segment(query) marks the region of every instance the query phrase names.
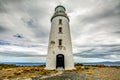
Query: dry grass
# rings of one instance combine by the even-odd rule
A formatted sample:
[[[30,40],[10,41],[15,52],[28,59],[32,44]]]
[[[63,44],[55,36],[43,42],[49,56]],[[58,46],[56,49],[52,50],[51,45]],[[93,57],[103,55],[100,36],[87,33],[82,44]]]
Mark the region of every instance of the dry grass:
[[[3,65],[5,66],[0,66],[0,80],[7,79],[17,80],[24,79],[37,76],[42,76],[52,74],[58,73],[60,71],[54,70],[45,70],[44,67],[39,66],[29,67],[31,66],[27,67],[24,67],[26,66],[22,67],[14,66],[13,65],[9,67],[7,64],[7,66]],[[108,78],[114,79],[115,80],[120,79],[119,75],[120,73],[120,67],[114,67],[116,66],[111,67],[107,67],[103,66],[105,67],[88,66],[75,66],[76,69],[74,70],[67,70],[63,71],[63,73],[68,72],[80,74],[86,74],[90,77],[95,77],[100,79],[101,78],[102,80],[106,80]],[[89,80],[89,78],[87,79]]]
[[[11,68],[11,65],[10,68],[7,64],[7,68],[4,64],[4,66],[0,66],[1,68],[0,72],[1,76],[0,74],[0,80],[5,79],[15,78],[20,77],[28,78],[33,77],[37,75],[45,75],[54,73],[58,73],[57,72],[56,70],[45,70],[44,67],[38,66],[34,67],[36,66],[32,67],[28,66],[30,67],[22,67],[18,66],[20,67],[16,66],[15,68],[15,66]]]

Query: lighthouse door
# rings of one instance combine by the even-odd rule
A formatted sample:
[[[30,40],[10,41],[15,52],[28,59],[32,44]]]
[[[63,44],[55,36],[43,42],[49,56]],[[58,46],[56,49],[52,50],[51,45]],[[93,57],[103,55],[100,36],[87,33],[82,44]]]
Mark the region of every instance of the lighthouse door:
[[[58,54],[56,57],[56,68],[64,68],[64,55],[62,54]]]

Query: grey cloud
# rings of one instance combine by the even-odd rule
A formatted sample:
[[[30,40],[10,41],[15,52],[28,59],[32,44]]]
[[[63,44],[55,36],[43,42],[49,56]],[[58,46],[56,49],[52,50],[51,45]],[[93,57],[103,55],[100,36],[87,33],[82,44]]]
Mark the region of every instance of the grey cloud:
[[[81,53],[86,53],[91,52],[95,49],[93,48],[91,49],[80,52]]]
[[[79,52],[74,54],[74,56],[86,58],[101,58],[105,60],[106,56],[113,55],[119,55],[120,51],[120,44],[119,40],[120,32],[120,26],[119,22],[120,14],[120,5],[119,0],[108,0],[102,1],[92,0],[84,0],[86,1],[80,0],[76,0],[74,1],[64,1],[63,6],[65,6],[67,11],[67,12],[72,13],[77,10],[78,14],[85,10],[89,9],[94,11],[91,12],[86,14],[78,15],[76,13],[71,16],[71,18],[74,17],[74,19],[70,22],[72,26],[71,31],[73,31],[72,35],[74,36],[73,42],[73,46],[77,47],[75,48],[80,48]],[[55,6],[58,4],[51,0],[50,1],[40,0],[0,0],[0,13],[0,17],[3,17],[0,21],[2,23],[3,21],[3,25],[7,25],[7,27],[1,26],[0,27],[0,34],[2,31],[3,35],[5,38],[4,38],[0,36],[0,38],[4,41],[1,41],[0,43],[5,45],[9,44],[10,47],[14,46],[27,47],[44,48],[48,48],[38,44],[39,45],[35,44],[37,40],[39,44],[40,43],[47,44],[49,35],[50,27],[50,18],[53,14]],[[46,56],[44,55],[35,55],[35,53],[27,52],[29,53],[21,52],[0,52],[0,56],[1,55],[5,57],[8,56],[13,57],[31,57]],[[16,39],[16,38],[12,36],[17,33],[19,33],[24,35],[24,39],[28,38],[29,40],[31,37],[31,41],[33,38],[33,41],[29,44],[22,39]],[[6,38],[6,37],[4,35],[7,35],[8,43],[4,42]],[[82,43],[84,44],[76,44],[74,43],[78,41]],[[102,2],[98,9],[98,7],[97,3]],[[92,41],[92,45],[87,44],[91,41]],[[99,21],[103,21],[105,23],[99,23]],[[89,26],[87,25],[92,24],[93,27]],[[99,42],[98,43],[94,40],[99,40]],[[3,32],[7,31],[9,33],[3,33]],[[10,32],[9,32],[9,28],[12,31]],[[103,36],[99,36],[101,35],[105,35],[105,37]],[[96,34],[99,32],[101,34]],[[108,41],[111,39],[113,41]],[[1,15],[5,15],[4,17],[2,16]],[[13,17],[11,19],[10,15],[11,16]],[[11,36],[13,37],[11,39],[10,35]],[[112,4],[112,6],[110,5],[108,4]],[[16,42],[18,43],[13,43]],[[23,43],[25,44],[20,44]]]
[[[106,54],[91,54],[87,53],[89,54],[77,54],[74,56],[85,58],[104,58],[105,55],[106,57]]]
[[[92,47],[89,47],[92,49],[88,49],[87,51],[87,49],[83,51],[80,52],[80,51],[74,54],[74,56],[85,58],[95,58],[106,59],[111,59],[108,57],[106,58],[106,56],[108,56],[114,55],[115,56],[120,55],[120,45],[112,45],[108,46],[107,44],[107,46],[105,45],[103,46],[99,47],[101,46],[97,47],[99,46],[95,47],[96,46]],[[84,49],[86,48],[84,47],[83,47]],[[87,47],[88,47],[88,46],[87,45]],[[117,57],[117,59],[118,59],[118,58]]]
[[[120,31],[116,31],[112,33],[119,34],[120,34]]]
[[[4,5],[0,2],[0,13],[6,13],[7,12],[5,8],[4,9]]]
[[[44,39],[43,40],[43,41],[47,40],[45,39],[48,38],[49,31],[46,31],[49,29],[46,29],[41,23],[40,25],[38,21],[34,19],[30,19],[26,21],[23,19],[21,20],[25,23],[24,24],[28,25],[26,26],[31,29],[34,33],[36,37]]]
[[[102,13],[100,9],[100,12],[98,9],[97,12],[93,12],[92,15],[88,15],[90,14],[83,16],[85,15],[81,16],[77,17],[80,18],[79,20],[81,23],[87,23],[85,24],[90,23],[95,23],[101,20],[112,17],[120,17],[120,1],[119,4],[115,5],[113,4],[114,7],[108,7],[107,5],[108,8],[104,10],[105,9],[103,9]],[[82,20],[81,17],[83,18]]]
[[[46,57],[46,55],[37,55],[33,52],[9,52],[5,51],[7,52],[0,52],[0,56],[4,56],[15,57]],[[32,53],[32,54],[31,55],[31,53]]]
[[[14,37],[22,39],[23,38],[25,37],[21,34],[16,33],[18,34],[13,35]]]
[[[0,46],[4,45],[8,46],[6,45],[13,46],[24,47],[22,48],[26,47],[30,47],[28,48],[32,47],[36,48],[41,47],[46,47],[48,46],[37,44],[28,44],[30,43],[27,44],[28,43],[22,44],[24,43],[20,44],[22,43],[15,43],[15,40],[14,42],[2,40],[0,40]],[[31,43],[33,42],[29,42]],[[21,40],[21,39],[20,38],[20,40]]]
[[[100,44],[88,45],[78,45],[80,44],[76,45],[79,49],[79,47],[84,47],[82,48],[87,47],[104,47],[102,48],[107,47],[120,47],[120,44],[107,44],[109,45],[105,44]]]
[[[49,11],[48,11],[49,9],[48,8],[41,5],[42,3],[47,4],[49,4],[43,0],[41,0],[39,4],[39,5],[36,3],[40,1],[37,0],[35,1],[31,0],[27,1],[29,0],[3,0],[5,1],[0,1],[2,5],[1,4],[1,9],[4,10],[8,11],[6,12],[8,16],[11,15],[14,17],[12,18],[17,18],[17,16],[21,17],[18,19],[20,19],[18,25],[17,22],[16,24],[14,20],[15,19],[11,20],[11,24],[12,22],[16,27],[23,27],[27,28],[30,33],[31,31],[30,35],[32,33],[34,35],[34,39],[38,40],[42,43],[43,41],[44,43],[47,42],[48,38],[49,31],[48,31],[49,29],[45,27],[49,27],[48,24],[47,24],[45,19],[48,19],[45,17],[48,17]],[[6,21],[4,18],[2,22],[5,22]],[[12,32],[16,31],[16,32],[20,30],[18,30],[17,29]],[[19,26],[20,22],[22,22],[21,25],[20,24]],[[25,34],[23,33],[25,32],[21,33],[19,34]],[[7,27],[9,28],[12,26]],[[4,14],[6,13],[1,13]],[[48,22],[49,24],[49,19]],[[22,29],[20,28],[21,31]],[[15,13],[15,17],[14,15]],[[8,22],[7,24],[9,24]],[[23,22],[23,26],[22,24]]]
[[[9,13],[10,10],[9,9],[11,5],[18,4],[18,5],[22,2],[24,1],[22,0],[0,0],[0,13]]]
[[[0,25],[0,33],[2,33],[8,30],[4,27]]]

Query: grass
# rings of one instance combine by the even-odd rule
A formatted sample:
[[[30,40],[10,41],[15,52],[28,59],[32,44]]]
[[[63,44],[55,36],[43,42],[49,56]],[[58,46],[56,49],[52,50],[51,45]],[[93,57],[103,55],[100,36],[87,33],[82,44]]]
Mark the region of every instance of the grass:
[[[54,74],[58,72],[57,70],[45,70],[43,66],[17,66],[13,64],[12,65],[6,64],[0,64],[0,72],[1,76],[0,74],[0,79],[6,79],[4,78],[11,79],[19,77],[20,77],[24,78],[22,77],[26,78],[35,77],[36,75],[41,76],[52,74]],[[96,66],[82,65],[76,65],[75,68],[77,69],[73,70],[64,70],[64,72],[81,73],[80,74],[83,72],[89,75],[92,75],[92,71],[96,69],[96,68],[100,68]],[[115,68],[113,67],[115,66],[108,66],[110,67],[103,66],[103,68],[107,68],[111,67],[109,68]],[[120,69],[120,67],[115,67],[117,69]],[[100,67],[101,68],[102,70],[102,67]]]
[[[0,70],[10,68],[14,68],[19,67],[14,64],[0,64]]]
[[[22,76],[23,77],[24,76],[26,78],[34,77],[36,75],[47,75],[52,73],[56,73],[59,71],[55,70],[45,70],[43,66],[23,66],[25,67],[21,66],[17,66],[13,64],[12,65],[6,64],[0,64],[0,72],[1,76],[0,74],[0,79],[5,79],[5,78],[9,79]]]

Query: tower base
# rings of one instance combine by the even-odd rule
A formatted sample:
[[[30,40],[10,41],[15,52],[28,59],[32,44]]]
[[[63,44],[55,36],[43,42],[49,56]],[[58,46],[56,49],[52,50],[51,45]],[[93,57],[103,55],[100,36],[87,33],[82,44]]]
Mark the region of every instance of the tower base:
[[[75,70],[76,68],[75,67],[71,68],[52,68],[46,67],[43,69],[48,70]]]

